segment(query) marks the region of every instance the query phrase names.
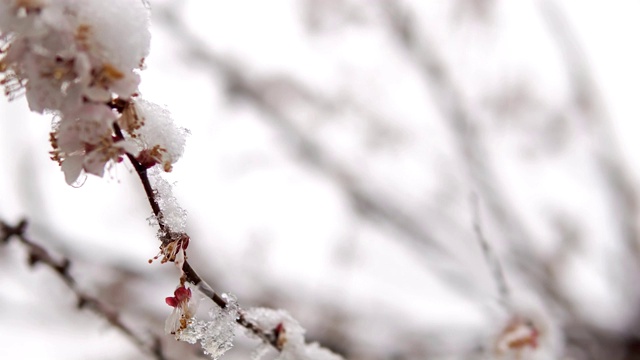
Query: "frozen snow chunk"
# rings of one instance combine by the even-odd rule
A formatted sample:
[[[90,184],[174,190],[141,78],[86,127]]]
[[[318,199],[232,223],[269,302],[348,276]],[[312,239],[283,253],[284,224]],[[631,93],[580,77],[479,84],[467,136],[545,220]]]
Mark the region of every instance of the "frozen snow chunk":
[[[212,359],[218,359],[227,351],[232,348],[235,335],[236,320],[238,316],[238,308],[236,300],[232,295],[226,295],[227,307],[223,309],[216,306],[209,311],[209,320],[206,321],[194,319],[185,329],[175,336],[179,340],[194,343],[199,341],[205,353],[211,356]]]
[[[155,167],[149,170],[149,176],[152,186],[156,193],[156,199],[162,212],[162,218],[156,220],[167,227],[173,233],[184,233],[186,229],[186,224],[187,212],[179,204],[172,191],[172,185],[162,177],[160,172]]]
[[[265,308],[250,308],[245,313],[245,317],[262,329],[267,331],[271,330],[276,336],[276,341],[281,350],[276,360],[334,360],[343,359],[338,355],[321,347],[316,343],[306,344],[304,337],[305,331],[299,323],[284,310],[276,310]],[[261,346],[253,355],[254,360],[260,359],[265,353],[265,349]]]
[[[305,330],[300,326],[296,320],[283,310],[277,310],[265,308],[253,308],[246,310],[245,315],[247,319],[258,325],[261,329],[274,332],[277,336],[278,343],[282,345],[282,349],[297,348],[304,346],[304,336]]]

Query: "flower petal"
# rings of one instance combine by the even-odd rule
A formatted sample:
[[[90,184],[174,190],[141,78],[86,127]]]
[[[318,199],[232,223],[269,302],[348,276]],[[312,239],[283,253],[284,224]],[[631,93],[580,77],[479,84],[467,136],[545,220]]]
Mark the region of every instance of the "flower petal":
[[[83,155],[72,155],[67,157],[62,161],[61,168],[65,175],[65,179],[68,184],[71,185],[77,180],[81,173],[83,168]]]

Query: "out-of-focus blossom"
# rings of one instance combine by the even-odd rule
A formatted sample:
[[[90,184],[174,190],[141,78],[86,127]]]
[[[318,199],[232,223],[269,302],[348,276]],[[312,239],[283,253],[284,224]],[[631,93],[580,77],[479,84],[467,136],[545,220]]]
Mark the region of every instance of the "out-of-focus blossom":
[[[514,317],[503,330],[498,339],[496,345],[496,352],[500,355],[511,353],[520,354],[525,351],[529,350],[529,351],[537,349],[539,345],[539,339],[540,333],[539,331],[532,321],[519,317]]]

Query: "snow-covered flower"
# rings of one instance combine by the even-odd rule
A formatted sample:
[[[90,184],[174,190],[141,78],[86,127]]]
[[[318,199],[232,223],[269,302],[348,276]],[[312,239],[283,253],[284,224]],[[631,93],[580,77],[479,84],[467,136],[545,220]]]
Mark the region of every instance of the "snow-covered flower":
[[[53,147],[52,158],[59,163],[69,184],[73,184],[82,172],[102,176],[107,165],[119,161],[126,152],[138,157],[146,168],[159,164],[167,172],[183,153],[186,131],[176,126],[165,109],[136,97],[140,78],[137,71],[141,69],[148,53],[150,40],[148,8],[141,1],[123,0],[1,0],[0,5],[0,84],[4,86],[6,95],[12,98],[25,94],[32,111],[53,113],[59,120],[52,131],[51,140]],[[132,139],[126,140],[114,135],[114,126],[118,123]],[[115,101],[126,104],[117,114],[109,105]]]
[[[160,164],[165,172],[170,172],[173,165],[182,155],[188,130],[177,126],[174,122],[169,112],[162,107],[145,100],[136,98],[129,102],[123,111],[123,115],[118,121],[119,126],[132,137],[138,140],[140,148],[140,157],[137,159],[148,168],[156,164]]]
[[[14,94],[24,88],[31,108],[35,111],[64,111],[79,106],[81,102],[89,101],[106,102],[114,96],[127,99],[136,92],[139,80],[136,70],[141,68],[144,57],[148,54],[150,35],[148,28],[148,11],[141,2],[126,0],[103,1],[99,0],[58,0],[54,1],[40,0],[4,0],[0,6],[0,38],[4,43],[0,68],[5,75],[3,82],[7,93]]]

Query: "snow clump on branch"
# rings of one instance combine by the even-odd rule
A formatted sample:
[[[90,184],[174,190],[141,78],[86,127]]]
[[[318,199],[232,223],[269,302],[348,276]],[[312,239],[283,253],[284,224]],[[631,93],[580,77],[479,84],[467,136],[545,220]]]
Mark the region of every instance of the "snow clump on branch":
[[[277,347],[281,351],[274,360],[340,360],[343,358],[336,354],[322,347],[316,343],[305,343],[305,330],[290,314],[283,310],[276,310],[265,308],[252,308],[245,311],[247,319],[264,329],[271,329],[276,338]],[[254,360],[260,360],[268,349],[264,344],[263,348],[256,351],[253,357]],[[253,334],[248,333],[250,337]]]
[[[149,52],[150,39],[148,10],[140,0],[0,0],[0,82],[4,87],[6,96],[11,100],[25,94],[31,111],[54,114],[55,119],[50,139],[52,146],[51,158],[59,163],[68,184],[74,184],[83,172],[103,177],[105,168],[121,161],[127,153],[136,157],[147,168],[160,164],[165,171],[170,171],[173,163],[182,155],[186,131],[174,125],[167,112],[156,106],[138,98],[139,73]],[[129,137],[125,138],[117,127],[122,126]]]

